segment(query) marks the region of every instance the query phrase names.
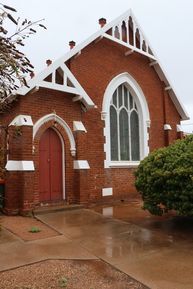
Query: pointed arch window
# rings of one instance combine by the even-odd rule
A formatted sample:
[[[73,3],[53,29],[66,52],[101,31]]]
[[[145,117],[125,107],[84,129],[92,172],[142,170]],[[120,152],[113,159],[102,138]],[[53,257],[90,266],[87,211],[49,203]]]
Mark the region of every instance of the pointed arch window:
[[[131,92],[125,84],[120,84],[113,94],[110,104],[110,113],[109,111],[110,119],[110,145],[111,161],[140,161],[140,139],[139,118],[139,114],[137,105],[133,96]]]

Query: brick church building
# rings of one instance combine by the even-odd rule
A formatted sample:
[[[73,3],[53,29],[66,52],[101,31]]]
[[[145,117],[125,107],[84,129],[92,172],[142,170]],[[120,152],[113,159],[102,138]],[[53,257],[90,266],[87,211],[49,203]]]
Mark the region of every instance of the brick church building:
[[[71,40],[69,52],[53,63],[48,59],[46,69],[39,74],[32,77],[28,83],[29,87],[23,87],[18,90],[17,102],[13,103],[10,110],[0,115],[0,124],[7,128],[4,133],[1,129],[1,146],[6,148],[5,163],[5,198],[4,211],[9,214],[24,213],[40,206],[64,202],[68,203],[85,204],[130,198],[135,197],[137,193],[134,186],[134,171],[142,159],[155,149],[168,145],[182,135],[180,121],[189,119],[168,78],[132,12],[130,10],[110,23],[103,18],[99,19],[100,30],[78,46]]]

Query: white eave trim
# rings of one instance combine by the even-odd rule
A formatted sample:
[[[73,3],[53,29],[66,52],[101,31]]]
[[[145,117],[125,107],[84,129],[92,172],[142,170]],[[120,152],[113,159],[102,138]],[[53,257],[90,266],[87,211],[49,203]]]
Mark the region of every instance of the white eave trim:
[[[156,60],[156,59],[153,55],[149,55],[151,54],[145,52],[140,49],[138,49],[138,48],[131,45],[127,43],[125,43],[119,39],[117,39],[106,33],[103,34],[104,37],[113,41],[117,43],[130,49],[132,50],[130,51],[133,51],[137,52],[148,57],[149,58],[153,59],[151,60]],[[131,53],[127,53],[126,56],[132,53],[132,52]]]
[[[132,17],[136,22],[140,30],[144,36],[144,37],[151,48],[151,50],[157,62],[156,64],[155,62],[153,63],[158,65],[153,65],[154,68],[161,80],[165,82],[166,87],[170,87],[171,88],[168,92],[174,104],[182,119],[183,120],[188,120],[189,118],[188,114],[184,106],[181,102],[174,89],[172,83],[163,67],[162,63],[160,61],[155,52],[152,48],[151,44],[149,40],[145,34],[143,30],[137,21],[135,16],[131,10],[131,15]],[[162,76],[161,78],[161,76],[159,72],[161,72]],[[163,76],[163,80],[162,78]],[[150,63],[151,65],[151,62]]]
[[[132,17],[137,24],[139,28],[151,49],[153,54],[152,58],[153,62],[151,64],[155,69],[159,76],[158,70],[160,70],[162,73],[164,77],[164,81],[166,85],[171,87],[171,90],[169,91],[168,92],[171,97],[174,104],[182,119],[183,120],[188,120],[189,118],[188,114],[185,109],[184,106],[179,99],[166,73],[163,69],[163,67],[159,60],[158,60],[157,56],[153,50],[149,41],[143,30],[136,19],[131,9],[130,9],[124,13],[114,20],[107,24],[97,32],[91,36],[89,38],[79,45],[75,46],[74,48],[59,59],[58,58],[58,63],[62,61],[63,59],[64,63],[66,61],[81,51],[81,50],[92,42],[99,38],[103,37],[106,32],[111,28],[122,20],[129,15]]]
[[[95,106],[95,105],[91,99],[85,91],[72,73],[66,65],[62,59],[61,58],[61,62],[57,61],[50,65],[44,70],[37,75],[37,76],[30,80],[28,82],[29,87],[23,86],[19,89],[17,90],[17,94],[24,95],[25,95],[29,92],[36,87],[44,87],[49,89],[53,89],[82,96],[81,97],[83,102],[87,108],[91,108]],[[65,74],[65,75],[72,83],[74,87],[58,84],[53,82],[49,82],[45,81],[45,78],[54,73],[60,66],[61,68]]]
[[[189,118],[189,116],[184,106],[177,95],[173,86],[172,87],[172,82],[171,82],[166,74],[166,73],[163,69],[160,63],[160,61],[158,64],[153,66],[153,67],[158,75],[161,81],[163,81],[165,84],[166,85],[165,90],[169,95],[182,119],[180,120],[188,120]]]
[[[42,80],[52,72],[52,69],[56,69],[61,66],[62,63],[67,67],[65,64],[66,61],[75,56],[83,49],[88,45],[99,38],[101,39],[103,36],[107,36],[106,32],[121,21],[130,16],[136,22],[139,29],[143,35],[151,50],[153,54],[152,56],[148,54],[148,57],[154,61],[149,65],[153,65],[160,78],[160,79],[164,81],[167,87],[168,86],[172,88],[168,92],[171,97],[174,104],[182,119],[183,120],[188,120],[189,117],[183,105],[176,94],[166,73],[163,69],[163,67],[157,57],[151,46],[149,41],[135,17],[131,9],[130,9],[124,13],[114,20],[105,25],[105,26],[85,40],[85,41],[80,44],[76,46],[64,55],[57,60],[36,77],[29,82],[30,89],[23,87],[16,92],[19,94],[24,95],[38,85],[37,81],[38,83],[39,78]],[[77,94],[83,96],[83,100],[84,100],[87,107],[94,107],[94,103],[92,101],[83,89],[80,84],[79,83],[79,88],[81,87],[81,91],[84,91],[84,96],[81,92]],[[141,50],[136,52],[142,53]],[[123,41],[119,44],[123,45]],[[160,77],[160,73],[161,73],[163,77]],[[132,45],[132,51],[134,48]],[[126,46],[130,49],[131,47]],[[155,63],[159,65],[154,65]],[[108,37],[109,38],[110,34]]]

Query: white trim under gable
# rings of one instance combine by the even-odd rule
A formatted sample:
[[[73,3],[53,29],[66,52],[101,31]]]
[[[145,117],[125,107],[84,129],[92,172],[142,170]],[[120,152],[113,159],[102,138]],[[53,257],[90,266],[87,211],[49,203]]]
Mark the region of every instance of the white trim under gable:
[[[148,141],[149,139],[148,128],[150,125],[150,116],[148,107],[145,96],[142,90],[139,85],[133,77],[129,73],[125,72],[113,78],[107,87],[104,95],[102,107],[102,111],[101,113],[105,122],[104,135],[105,138],[104,151],[106,155],[105,165],[104,163],[105,168],[114,167],[136,167],[140,162],[126,161],[120,161],[116,162],[111,160],[110,151],[110,121],[109,114],[110,102],[112,98],[114,92],[118,87],[119,85],[123,84],[128,85],[128,87],[132,93],[138,108],[139,115],[140,131],[140,159],[142,159],[149,154],[149,150]]]
[[[134,51],[146,56],[153,60],[156,60],[156,58],[152,55],[148,53],[143,51],[143,50],[133,46],[134,45],[130,45],[130,44],[120,40],[121,39],[118,39],[106,33],[104,33],[104,37],[111,40],[128,48],[132,50],[130,51],[124,55],[127,56],[133,53]]]
[[[174,104],[182,119],[185,120],[190,119],[183,105],[176,94],[173,86],[162,66],[155,53],[150,47],[150,43],[139,24],[134,15],[131,9],[130,9],[124,13],[114,20],[109,23],[105,25],[98,31],[92,35],[82,43],[76,46],[49,66],[41,73],[28,82],[30,88],[23,87],[16,92],[19,94],[24,95],[35,87],[38,87],[38,83],[42,81],[46,77],[55,70],[62,66],[63,70],[65,65],[65,71],[67,71],[67,75],[74,84],[76,81],[75,87],[76,91],[72,90],[66,86],[66,90],[71,90],[71,93],[74,93],[80,96],[79,100],[83,101],[87,108],[94,107],[94,103],[86,93],[74,76],[69,70],[65,63],[65,62],[79,54],[80,54],[81,50],[93,42],[98,42],[95,40],[105,37],[122,45],[126,46],[136,52],[146,56],[151,60],[150,65],[156,61],[157,65],[152,65],[161,80],[164,81],[166,86],[170,86],[172,88],[168,92]],[[146,51],[144,51],[143,47],[137,48],[135,43],[131,45],[115,37],[111,37],[107,32],[111,29],[118,27],[119,32],[121,26],[124,21],[129,19],[130,16],[133,20],[135,32],[138,27],[141,40],[144,40],[147,47]],[[56,85],[54,89],[60,89]],[[60,88],[61,91],[61,85]]]
[[[35,87],[43,87],[47,88],[61,91],[74,94],[75,95],[81,95],[82,97],[82,101],[88,109],[95,106],[93,102],[82,87],[69,69],[62,59],[60,63],[57,62],[57,61],[50,65],[44,70],[32,79],[28,81],[28,86],[30,87],[23,86],[19,89],[17,90],[17,94],[24,95],[28,93],[30,91]],[[59,69],[59,67],[63,75],[63,84],[57,84],[55,78],[56,74],[56,70]],[[49,75],[52,75],[52,79],[50,82],[45,80]],[[73,87],[68,85],[67,80],[68,78],[73,85]]]
[[[168,92],[176,108],[182,119],[183,120],[188,120],[189,118],[188,114],[184,106],[180,100],[176,93],[173,85],[171,80],[163,67],[164,67],[161,62],[158,58],[155,52],[152,48],[152,46],[151,46],[151,50],[156,60],[156,63],[154,59],[150,61],[150,67],[152,64],[153,70],[154,68],[159,77],[161,81],[162,81],[165,83],[166,87],[170,87],[170,89]],[[132,11],[132,17],[137,24],[141,32],[143,33],[144,37],[149,44],[150,45],[151,45],[149,39],[148,39],[139,23],[138,22]]]

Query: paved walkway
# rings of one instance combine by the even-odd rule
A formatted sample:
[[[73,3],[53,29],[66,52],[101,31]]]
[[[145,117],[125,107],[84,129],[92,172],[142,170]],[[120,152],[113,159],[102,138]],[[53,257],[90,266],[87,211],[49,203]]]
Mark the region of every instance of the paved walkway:
[[[30,241],[26,242],[17,237],[10,232],[2,228],[0,242],[0,271],[5,270],[24,265],[48,259],[80,259],[85,260],[92,259],[98,259],[93,254],[89,252],[85,249],[80,246],[77,242],[70,239],[64,235],[42,239],[34,241]]]
[[[31,242],[23,242],[19,239],[6,231],[3,232],[4,237],[0,240],[0,270],[4,270],[10,268],[50,258],[63,259],[94,259],[99,258],[111,264],[141,282],[153,289],[193,289],[193,255],[192,244],[187,244],[187,242],[182,242],[175,244],[172,243],[170,238],[164,238],[161,233],[152,231],[134,224],[111,218],[105,217],[98,213],[88,210],[82,209],[80,210],[51,213],[38,216],[41,220],[62,234],[59,236]]]

